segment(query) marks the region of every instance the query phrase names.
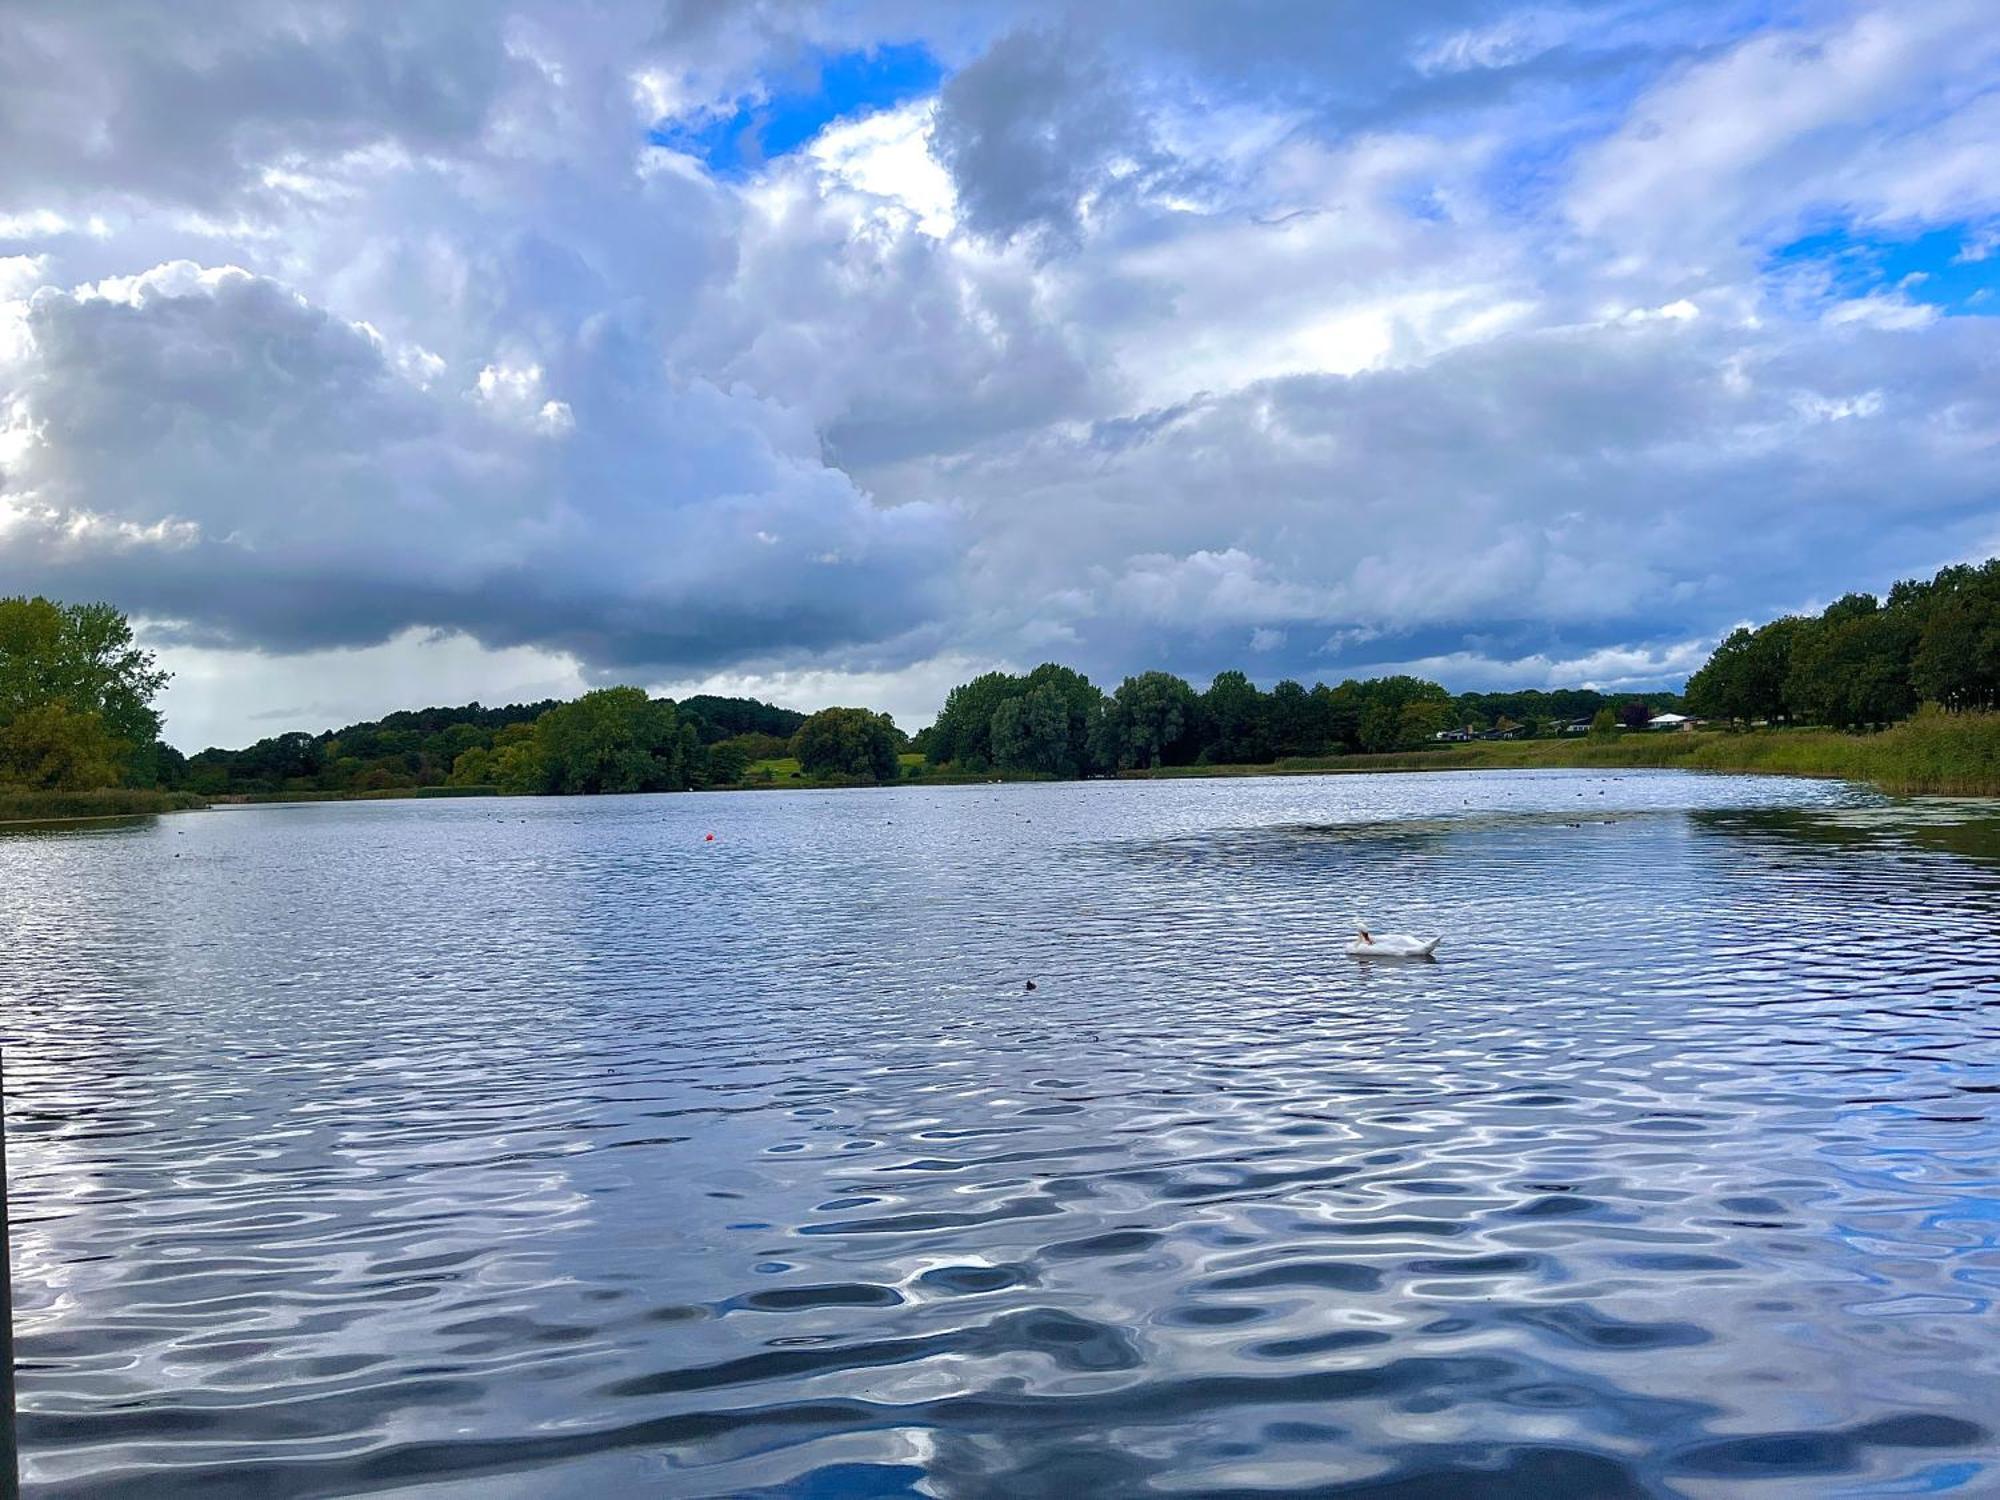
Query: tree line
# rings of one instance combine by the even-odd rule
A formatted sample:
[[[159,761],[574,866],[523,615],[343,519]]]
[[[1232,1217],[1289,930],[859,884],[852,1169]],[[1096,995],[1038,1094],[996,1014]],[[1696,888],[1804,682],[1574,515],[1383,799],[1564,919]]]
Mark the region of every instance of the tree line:
[[[1108,695],[1072,668],[1049,662],[1026,674],[989,673],[953,689],[935,723],[914,738],[928,765],[974,774],[996,771],[1068,777],[1168,766],[1271,763],[1280,759],[1401,750],[1429,744],[1447,730],[1546,735],[1605,712],[1642,724],[1654,714],[1680,706],[1672,693],[1623,700],[1588,689],[1454,694],[1434,681],[1402,675],[1311,686],[1289,679],[1263,690],[1239,670],[1223,671],[1200,691],[1183,678],[1159,670],[1128,677]]]
[[[1814,723],[1847,730],[1885,725],[1907,718],[1921,703],[1932,702],[1951,712],[2000,708],[2000,557],[1979,564],[1946,566],[1928,580],[1899,580],[1882,600],[1869,593],[1847,593],[1816,616],[1784,616],[1759,627],[1734,630],[1687,683],[1687,700],[1698,714],[1743,723]]]
[[[739,783],[754,760],[785,755],[807,715],[751,699],[698,695],[677,701],[651,697],[637,687],[610,687],[577,698],[487,708],[479,703],[399,712],[318,734],[294,732],[269,737],[239,750],[210,748],[188,759],[178,785],[209,796],[290,791],[363,792],[432,787],[495,788],[511,793],[584,793],[677,790]]]

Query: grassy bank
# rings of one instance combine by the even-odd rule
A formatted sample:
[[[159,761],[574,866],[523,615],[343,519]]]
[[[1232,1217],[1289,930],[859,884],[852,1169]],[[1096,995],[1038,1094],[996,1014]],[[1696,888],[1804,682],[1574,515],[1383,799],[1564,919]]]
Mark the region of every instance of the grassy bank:
[[[1764,730],[1741,733],[1626,732],[1607,738],[1472,743],[1390,754],[1289,759],[1265,766],[1172,768],[1140,774],[1156,776],[1231,774],[1313,774],[1359,772],[1561,768],[1637,769],[1658,768],[1831,777],[1869,782],[1890,793],[2000,796],[2000,713],[1926,714],[1872,735],[1818,730]]]
[[[364,790],[309,790],[220,794],[207,799],[213,806],[364,800],[384,800],[486,797],[499,795],[499,788],[489,785],[449,786],[395,787]]]
[[[191,793],[118,788],[73,792],[61,792],[0,788],[0,823],[42,822],[132,816],[200,809],[207,805],[206,799]]]

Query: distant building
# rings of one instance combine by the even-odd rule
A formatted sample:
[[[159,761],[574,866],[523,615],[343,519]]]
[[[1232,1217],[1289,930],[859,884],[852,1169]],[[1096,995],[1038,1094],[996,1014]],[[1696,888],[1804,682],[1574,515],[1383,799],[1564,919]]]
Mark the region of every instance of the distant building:
[[[1653,730],[1666,730],[1683,731],[1692,729],[1698,721],[1688,716],[1672,713],[1663,713],[1648,720],[1646,728]]]
[[[1434,741],[1449,741],[1456,742],[1469,741],[1475,737],[1475,733],[1471,726],[1462,726],[1436,732],[1433,736]]]
[[[1559,732],[1563,734],[1587,734],[1590,730],[1592,721],[1589,717],[1566,722],[1557,726]]]

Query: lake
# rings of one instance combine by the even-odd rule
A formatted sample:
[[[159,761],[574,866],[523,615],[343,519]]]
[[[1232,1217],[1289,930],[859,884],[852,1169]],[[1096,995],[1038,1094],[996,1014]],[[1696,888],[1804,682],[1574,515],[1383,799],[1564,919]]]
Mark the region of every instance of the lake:
[[[1671,773],[1520,772],[253,807],[0,840],[4,1033],[25,1473],[31,1496],[787,1496],[1814,1497],[2000,1492],[2000,805],[1893,801],[1845,784]],[[1436,963],[1359,963],[1341,954],[1354,922],[1445,937]]]

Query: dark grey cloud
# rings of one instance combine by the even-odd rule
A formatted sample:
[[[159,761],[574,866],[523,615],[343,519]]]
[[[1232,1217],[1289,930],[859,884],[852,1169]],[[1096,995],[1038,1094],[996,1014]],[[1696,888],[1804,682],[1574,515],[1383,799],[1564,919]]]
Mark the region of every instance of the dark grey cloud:
[[[1171,158],[1154,142],[1146,118],[1106,58],[1076,33],[1025,29],[1005,35],[943,86],[933,129],[933,149],[952,174],[966,221],[978,231],[1003,237],[1035,232],[1063,240],[1075,238],[1084,206],[1092,200],[1150,188],[1172,167]]]

